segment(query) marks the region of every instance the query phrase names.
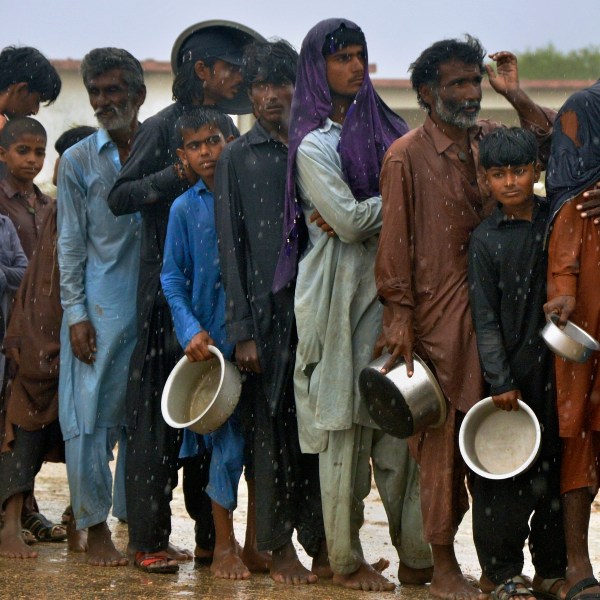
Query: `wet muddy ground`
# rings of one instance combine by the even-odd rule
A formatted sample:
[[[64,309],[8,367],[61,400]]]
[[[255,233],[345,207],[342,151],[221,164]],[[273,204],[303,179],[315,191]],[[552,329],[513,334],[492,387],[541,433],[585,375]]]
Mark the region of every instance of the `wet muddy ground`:
[[[266,575],[254,575],[250,581],[233,583],[214,579],[207,567],[195,568],[193,563],[182,563],[178,575],[148,575],[130,566],[122,568],[103,568],[86,566],[84,555],[69,554],[64,543],[37,543],[34,548],[40,553],[37,559],[19,560],[0,558],[0,599],[67,599],[71,600],[105,598],[125,600],[141,598],[156,599],[194,598],[228,600],[316,600],[368,598],[374,600],[394,598],[424,600],[429,597],[426,587],[397,587],[393,593],[369,593],[343,590],[325,581],[312,586],[290,587],[276,584]],[[390,544],[385,514],[377,492],[373,489],[366,506],[366,521],[361,534],[366,557],[372,562],[381,556],[389,559],[391,564],[386,574],[395,582],[398,560],[395,550]],[[68,501],[68,491],[64,465],[45,464],[36,482],[36,495],[43,513],[57,522]],[[175,545],[194,550],[193,524],[184,509],[181,487],[177,487],[173,504],[173,532],[171,540]],[[480,571],[471,539],[470,513],[465,518],[457,538],[457,554],[465,572],[475,577],[479,577]],[[595,504],[592,519],[590,538],[591,553],[593,564],[600,565],[600,505]],[[238,539],[243,540],[246,515],[246,498],[245,487],[242,482],[240,490],[239,508],[236,512],[236,530]],[[124,551],[127,544],[127,527],[111,517],[110,524],[117,547]],[[533,576],[531,564],[528,560],[524,572]],[[307,567],[309,562],[300,549],[299,554]]]

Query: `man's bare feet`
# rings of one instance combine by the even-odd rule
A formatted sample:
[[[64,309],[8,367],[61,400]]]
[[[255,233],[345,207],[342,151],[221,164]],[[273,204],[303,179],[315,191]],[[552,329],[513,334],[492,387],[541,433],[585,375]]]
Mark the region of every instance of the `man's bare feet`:
[[[270,573],[271,578],[278,583],[293,585],[313,584],[318,580],[318,576],[304,567],[300,562],[298,558],[294,547],[291,540],[281,547],[273,551],[272,556],[272,563]]]
[[[431,582],[433,575],[433,567],[423,568],[418,569],[407,566],[401,560],[398,569],[398,579],[402,585],[423,585]]]
[[[190,550],[180,548],[169,543],[166,552],[169,557],[179,562],[191,561],[194,557]]]
[[[94,566],[112,567],[127,566],[129,560],[117,550],[112,542],[111,533],[105,521],[101,523],[88,528],[88,540],[87,563]]]
[[[248,580],[251,576],[250,571],[239,556],[236,545],[225,549],[219,550],[215,549],[213,556],[213,560],[210,569],[213,575],[219,578],[233,580]]]
[[[435,597],[444,600],[488,600],[488,594],[484,593],[463,576],[460,571],[446,573],[444,577],[440,576],[434,568],[433,575],[429,589],[430,594]]]
[[[334,573],[333,578],[333,583],[339,586],[355,590],[370,591],[395,591],[396,585],[381,574],[381,571],[389,565],[388,561],[381,559],[373,566],[363,561],[360,565],[358,569],[352,573],[343,575]]]
[[[271,570],[272,558],[271,553],[267,552],[259,552],[256,547],[250,547],[244,546],[244,549],[237,549],[243,562],[251,573],[267,573]]]
[[[29,558],[36,558],[39,554],[30,548],[23,540],[21,533],[21,527],[20,518],[14,521],[6,522],[0,527],[0,556],[11,558],[16,558],[20,559]]]
[[[318,554],[314,557],[312,562],[311,571],[320,578],[327,579],[331,579],[334,575],[329,563],[327,545],[325,540],[323,540],[320,546]]]
[[[88,540],[88,533],[86,529],[77,530],[74,518],[71,512],[67,526],[67,546],[69,551],[79,553],[87,552],[88,548],[87,538]]]

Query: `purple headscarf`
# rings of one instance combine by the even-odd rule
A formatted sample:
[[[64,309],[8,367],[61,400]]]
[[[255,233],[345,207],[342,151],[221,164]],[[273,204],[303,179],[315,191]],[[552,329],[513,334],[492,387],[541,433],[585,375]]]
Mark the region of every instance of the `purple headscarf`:
[[[306,226],[300,205],[296,198],[296,156],[299,145],[308,133],[322,126],[332,109],[332,102],[326,74],[326,61],[322,52],[327,36],[342,26],[361,31],[357,25],[347,19],[329,19],[320,22],[310,30],[303,41],[299,59],[297,76],[291,110],[288,153],[288,162],[284,219],[284,240],[272,288],[276,292],[293,280],[296,274],[301,242],[305,237]],[[363,83],[344,121],[341,133],[339,149],[344,176],[355,198],[359,201],[379,194],[379,177],[384,154],[392,142],[408,131],[408,125],[386,105],[373,88],[369,73],[366,69]],[[365,58],[368,64],[367,48],[365,44]]]

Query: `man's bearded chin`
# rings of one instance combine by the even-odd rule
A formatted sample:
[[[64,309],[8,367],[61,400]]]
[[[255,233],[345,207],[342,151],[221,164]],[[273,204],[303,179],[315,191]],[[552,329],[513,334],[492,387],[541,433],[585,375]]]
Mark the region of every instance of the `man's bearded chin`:
[[[95,112],[95,116],[99,122],[100,126],[108,131],[123,129],[129,127],[134,117],[135,112],[135,108],[129,101],[126,106],[122,107],[114,106],[111,107],[112,111],[104,114],[102,109]]]
[[[450,125],[462,129],[467,129],[475,125],[477,121],[480,109],[480,104],[479,100],[467,101],[461,103],[450,101],[444,102],[440,97],[438,93],[434,92],[435,104],[436,111],[441,120]],[[475,108],[476,112],[472,114],[466,114],[461,111],[468,108]]]

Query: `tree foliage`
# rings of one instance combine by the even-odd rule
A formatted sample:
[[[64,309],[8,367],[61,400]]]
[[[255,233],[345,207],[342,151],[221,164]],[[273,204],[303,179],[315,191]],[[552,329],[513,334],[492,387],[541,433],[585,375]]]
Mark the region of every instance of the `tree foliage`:
[[[567,52],[561,52],[551,43],[545,47],[534,49],[528,49],[523,52],[514,52],[518,57],[519,71],[520,77],[524,79],[600,79],[600,46],[591,46]]]

